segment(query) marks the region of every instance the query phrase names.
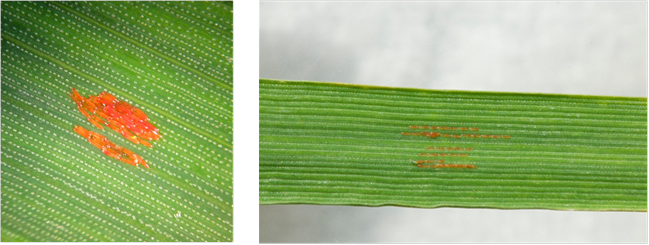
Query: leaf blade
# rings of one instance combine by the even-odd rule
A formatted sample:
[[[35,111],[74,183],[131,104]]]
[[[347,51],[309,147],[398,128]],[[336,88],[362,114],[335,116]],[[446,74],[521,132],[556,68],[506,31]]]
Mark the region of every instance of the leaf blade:
[[[2,62],[2,241],[232,241],[232,233],[232,3],[218,2],[2,2]],[[68,95],[73,86],[86,95],[107,91],[143,110],[160,130],[163,139],[153,142],[153,149],[133,144],[114,131],[94,128],[78,111]],[[142,156],[152,169],[136,168],[106,156],[84,139],[72,131],[73,125],[81,125]],[[177,18],[169,18],[171,12]]]
[[[437,91],[307,82],[291,82],[260,79],[260,204],[307,203],[311,204],[388,205],[423,207],[455,206],[460,207],[524,208],[646,211],[646,98],[445,91]],[[453,147],[472,148],[467,157],[445,158],[446,163],[474,164],[478,169],[420,169],[413,162],[427,158],[417,155],[428,152],[425,147]],[[455,130],[412,129],[413,124],[450,127],[478,127],[478,132]],[[462,136],[458,138],[444,137],[403,136],[403,132],[435,131],[444,134]],[[511,139],[463,137],[467,135],[511,135]],[[434,160],[442,157],[427,157]]]

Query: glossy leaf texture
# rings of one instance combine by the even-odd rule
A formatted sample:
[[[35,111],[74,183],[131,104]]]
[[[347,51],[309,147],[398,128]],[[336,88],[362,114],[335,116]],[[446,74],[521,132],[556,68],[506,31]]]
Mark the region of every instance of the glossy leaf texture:
[[[618,97],[428,90],[378,87],[328,83],[279,81],[260,79],[260,155],[259,192],[260,204],[313,204],[373,206],[390,205],[425,208],[446,207],[620,211],[647,211],[647,99]]]
[[[2,234],[2,241],[232,241],[233,178],[232,147],[232,59],[233,13],[232,2],[2,2]],[[134,144],[113,130],[96,128],[78,110],[68,94],[74,86],[84,96],[108,92],[142,110],[159,130],[161,138],[151,142],[152,148]],[[116,144],[132,151],[146,160],[150,169],[132,166],[105,155],[73,130],[76,125],[97,132]]]

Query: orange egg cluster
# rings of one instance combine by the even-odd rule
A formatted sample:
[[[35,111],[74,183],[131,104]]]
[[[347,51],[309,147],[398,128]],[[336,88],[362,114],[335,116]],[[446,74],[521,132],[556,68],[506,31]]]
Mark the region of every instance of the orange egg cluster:
[[[470,138],[502,138],[509,139],[512,137],[508,135],[489,135],[467,134],[456,135],[446,134],[441,134],[437,132],[403,132],[400,134],[410,136],[425,136],[433,138],[439,137],[456,138],[463,138],[461,137]]]
[[[431,163],[442,163],[446,162],[442,159],[438,160],[424,160],[412,161],[416,164]]]
[[[102,150],[103,153],[111,157],[131,165],[136,166],[140,164],[147,168],[149,168],[145,161],[138,155],[129,150],[115,144],[110,141],[103,136],[99,134],[92,131],[89,131],[82,127],[77,125],[75,125],[74,131],[79,134],[83,137],[87,139],[91,144],[98,148]]]
[[[422,168],[460,168],[475,169],[476,167],[475,165],[467,164],[440,164],[430,165],[418,164],[417,167]]]
[[[402,135],[415,136],[425,136],[433,138],[435,138],[441,135],[440,133],[436,132],[402,132]]]
[[[148,122],[148,118],[146,114],[139,109],[132,106],[128,103],[117,99],[112,95],[106,92],[102,92],[97,96],[90,96],[86,98],[80,95],[75,88],[72,88],[71,98],[76,104],[79,110],[92,124],[101,129],[105,125],[121,134],[130,141],[136,144],[142,144],[151,148],[151,144],[146,140],[158,140],[160,136],[157,128]]]
[[[451,156],[456,157],[454,156],[465,157],[469,155],[467,154],[458,154],[450,153],[452,154],[444,153],[420,153],[419,156],[441,156],[439,157]]]

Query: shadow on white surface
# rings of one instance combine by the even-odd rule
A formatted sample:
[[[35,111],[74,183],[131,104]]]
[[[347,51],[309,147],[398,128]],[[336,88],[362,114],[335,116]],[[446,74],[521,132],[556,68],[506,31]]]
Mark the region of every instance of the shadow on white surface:
[[[594,212],[572,211],[524,210],[474,209],[452,208],[424,209],[393,207],[361,207],[298,205],[260,205],[260,242],[281,243],[467,243],[647,243],[647,213],[625,212]]]

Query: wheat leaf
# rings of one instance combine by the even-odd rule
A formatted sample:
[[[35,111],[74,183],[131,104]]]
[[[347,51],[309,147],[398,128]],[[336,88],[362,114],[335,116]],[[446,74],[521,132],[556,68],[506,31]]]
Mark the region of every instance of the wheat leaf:
[[[2,241],[232,241],[232,2],[2,2]],[[106,91],[144,111],[163,136],[150,148],[134,144],[110,129],[98,130],[78,110],[68,94],[75,87],[84,97]],[[149,163],[150,169],[132,166],[109,157],[72,130],[76,124],[106,136],[109,140],[142,156]]]
[[[260,204],[284,204],[293,203],[372,206],[389,205],[430,208],[443,206],[518,209],[592,210],[647,211],[647,111],[646,98],[452,91],[442,91],[377,87],[330,83],[294,82],[260,79]]]

